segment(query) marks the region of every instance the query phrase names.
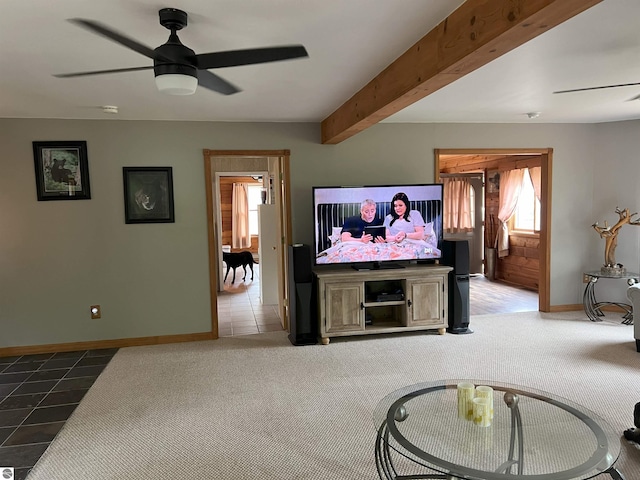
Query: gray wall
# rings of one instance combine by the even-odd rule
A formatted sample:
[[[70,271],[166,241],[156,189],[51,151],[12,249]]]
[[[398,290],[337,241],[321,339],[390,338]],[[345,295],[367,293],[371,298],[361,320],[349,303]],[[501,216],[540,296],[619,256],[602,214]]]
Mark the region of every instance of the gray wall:
[[[610,226],[615,224],[619,218],[615,211],[615,207],[628,208],[631,213],[640,212],[640,121],[629,122],[607,123],[598,126],[598,142],[593,153],[593,169],[594,173],[593,188],[593,201],[589,226],[597,221],[602,227],[606,220]],[[618,236],[618,245],[615,252],[616,261],[624,265],[631,272],[640,272],[640,226],[624,225]],[[613,297],[628,304],[625,296],[621,294],[625,286],[623,280],[599,280],[597,287],[598,300],[608,300]],[[605,241],[601,239],[595,230],[591,229],[589,251],[590,255],[587,263],[598,269],[604,262],[604,249]],[[636,215],[635,220],[640,219]]]
[[[432,182],[434,177],[433,148],[487,148],[550,147],[554,148],[551,274],[551,305],[581,303],[581,271],[601,266],[604,244],[590,226],[595,221],[611,220],[616,205],[640,209],[637,186],[638,163],[633,156],[640,146],[637,133],[640,122],[588,125],[398,124],[380,124],[338,145],[319,145],[320,131],[318,124],[100,121],[1,119],[0,142],[2,146],[0,188],[0,347],[203,332],[210,330],[210,312],[203,149],[291,149],[293,241],[311,243],[313,237],[311,186],[325,185]],[[38,202],[36,198],[32,146],[32,140],[87,140],[92,200]],[[124,225],[122,166],[173,166],[176,224]],[[624,227],[617,253],[618,260],[638,271],[640,228]],[[102,305],[102,320],[89,320],[89,305]],[[624,299],[624,288],[612,289],[612,293]]]

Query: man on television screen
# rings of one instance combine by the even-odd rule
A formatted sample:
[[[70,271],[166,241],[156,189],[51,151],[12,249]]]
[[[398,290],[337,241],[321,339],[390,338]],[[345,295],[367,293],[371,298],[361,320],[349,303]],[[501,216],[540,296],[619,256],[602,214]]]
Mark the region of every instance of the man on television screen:
[[[341,241],[360,241],[364,243],[372,242],[381,243],[385,242],[384,234],[376,235],[375,237],[371,234],[365,232],[366,227],[382,226],[382,220],[376,216],[376,204],[374,200],[370,199],[366,199],[361,204],[360,215],[349,217],[345,220],[341,233]]]

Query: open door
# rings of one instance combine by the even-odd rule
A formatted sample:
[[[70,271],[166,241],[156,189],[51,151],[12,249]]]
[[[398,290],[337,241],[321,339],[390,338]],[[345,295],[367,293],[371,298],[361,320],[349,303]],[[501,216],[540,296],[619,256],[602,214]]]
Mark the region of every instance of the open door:
[[[261,300],[263,305],[277,305],[279,297],[278,280],[278,245],[280,236],[278,226],[278,206],[273,204],[258,205],[259,231],[260,243],[259,247],[260,269],[260,278]]]

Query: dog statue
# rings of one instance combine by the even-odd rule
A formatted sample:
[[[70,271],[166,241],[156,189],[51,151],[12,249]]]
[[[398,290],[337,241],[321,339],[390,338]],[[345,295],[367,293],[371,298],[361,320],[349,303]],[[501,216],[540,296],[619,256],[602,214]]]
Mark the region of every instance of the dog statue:
[[[243,280],[245,280],[247,274],[246,269],[247,265],[251,270],[251,280],[253,280],[253,263],[257,264],[253,257],[252,253],[248,251],[240,251],[242,252],[232,253],[223,252],[223,260],[227,266],[227,270],[224,279],[225,283],[230,270],[233,269],[233,273],[232,284],[235,283],[236,269],[242,265],[244,272]]]

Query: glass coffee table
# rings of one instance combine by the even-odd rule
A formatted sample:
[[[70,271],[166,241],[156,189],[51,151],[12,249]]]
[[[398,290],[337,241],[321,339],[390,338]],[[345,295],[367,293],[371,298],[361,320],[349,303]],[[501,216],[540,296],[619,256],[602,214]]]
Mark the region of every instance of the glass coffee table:
[[[374,420],[378,433],[375,447],[376,465],[380,479],[438,479],[507,480],[570,480],[587,479],[607,472],[614,480],[624,480],[624,476],[613,466],[620,453],[620,436],[606,421],[587,409],[569,400],[531,388],[490,381],[472,380],[443,380],[409,386],[391,393],[381,400],[374,412]],[[494,417],[490,426],[483,427],[458,417],[457,386],[459,382],[470,382],[477,386],[485,385],[493,388]]]

